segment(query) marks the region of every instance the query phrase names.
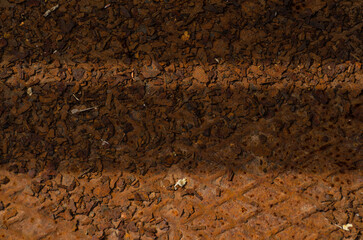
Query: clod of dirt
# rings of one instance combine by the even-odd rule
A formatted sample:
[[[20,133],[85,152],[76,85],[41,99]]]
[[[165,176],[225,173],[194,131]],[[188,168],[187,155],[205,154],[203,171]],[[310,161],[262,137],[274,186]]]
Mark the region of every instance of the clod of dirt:
[[[5,48],[6,47],[8,43],[6,39],[4,38],[0,38],[0,49]]]
[[[69,191],[72,191],[76,186],[76,180],[74,176],[69,174],[64,174],[62,177],[61,186],[65,188]]]
[[[199,81],[199,82],[203,83],[207,83],[209,80],[207,75],[203,68],[204,67],[199,66],[195,67],[195,68],[193,72],[193,77]]]
[[[160,68],[161,68],[159,64],[154,60],[153,60],[150,66],[146,65],[143,66],[141,70],[141,72],[145,79],[146,78],[151,78],[156,77],[159,73],[160,75]]]
[[[78,68],[73,70],[73,75],[74,79],[78,81],[82,80],[83,77],[85,73],[85,70],[81,68]]]
[[[4,185],[10,182],[10,180],[7,176],[3,176],[1,177],[0,178],[0,185]]]

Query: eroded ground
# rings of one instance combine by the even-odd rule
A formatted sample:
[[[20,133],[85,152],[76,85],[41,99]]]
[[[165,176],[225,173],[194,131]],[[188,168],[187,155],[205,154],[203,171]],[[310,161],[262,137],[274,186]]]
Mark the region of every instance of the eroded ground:
[[[135,1],[9,1],[1,1],[0,24],[0,102],[0,238],[9,239],[350,239],[361,239],[363,210],[362,143],[362,77],[361,18],[362,4],[357,1]],[[45,16],[45,12],[58,5]]]

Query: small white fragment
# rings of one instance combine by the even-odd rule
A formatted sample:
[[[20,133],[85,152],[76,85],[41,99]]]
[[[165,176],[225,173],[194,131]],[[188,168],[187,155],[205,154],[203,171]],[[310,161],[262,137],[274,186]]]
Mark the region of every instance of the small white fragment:
[[[71,112],[72,114],[76,114],[77,113],[81,111],[78,109],[72,109]]]
[[[110,144],[106,141],[102,139],[101,138],[102,143],[102,147],[103,146],[107,144],[108,145]]]
[[[346,224],[342,226],[342,229],[346,231],[351,231],[348,229],[354,226],[351,224]]]
[[[179,179],[174,186],[174,189],[177,190],[179,186],[180,188],[181,186],[181,188],[185,186],[187,182],[187,179],[185,178],[181,179]]]
[[[78,101],[80,101],[78,97],[76,97],[76,95],[74,93],[72,94],[74,98]]]
[[[32,96],[33,92],[32,93],[32,89],[30,86],[27,90],[27,94],[30,96]]]
[[[59,4],[56,5],[46,11],[43,16],[46,17],[52,12],[56,10],[59,6]]]
[[[350,224],[346,224],[342,226],[341,226],[337,224],[335,224],[336,226],[346,231],[350,231],[349,228],[353,227],[353,225],[349,223]]]
[[[86,111],[92,110],[93,109],[97,109],[97,105],[96,107],[92,107],[84,109],[78,109],[76,108],[71,110],[72,115],[73,114],[80,113]]]
[[[104,9],[106,9],[112,5],[110,4],[108,4],[104,6]]]
[[[215,60],[218,64],[220,62],[219,59],[215,58]]]

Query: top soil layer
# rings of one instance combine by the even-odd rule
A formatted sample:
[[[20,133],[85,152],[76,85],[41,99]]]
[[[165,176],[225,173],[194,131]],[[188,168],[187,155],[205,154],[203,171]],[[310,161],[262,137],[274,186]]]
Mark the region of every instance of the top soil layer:
[[[362,1],[292,0],[270,0],[138,1],[80,1],[0,0],[0,238],[13,239],[304,239],[361,239],[363,226],[362,127],[363,116],[362,85]]]

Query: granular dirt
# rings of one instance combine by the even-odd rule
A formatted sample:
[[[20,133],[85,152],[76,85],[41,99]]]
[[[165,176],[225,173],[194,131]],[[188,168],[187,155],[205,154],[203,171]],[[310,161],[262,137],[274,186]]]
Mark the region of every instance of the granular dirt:
[[[362,123],[363,119],[362,82],[362,2],[352,0],[244,0],[165,1],[141,0],[126,1],[0,0],[0,238],[9,239],[309,239],[361,239],[363,226]]]

